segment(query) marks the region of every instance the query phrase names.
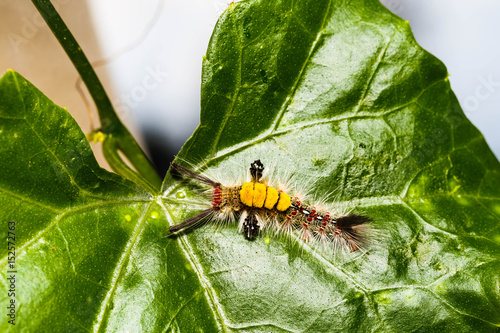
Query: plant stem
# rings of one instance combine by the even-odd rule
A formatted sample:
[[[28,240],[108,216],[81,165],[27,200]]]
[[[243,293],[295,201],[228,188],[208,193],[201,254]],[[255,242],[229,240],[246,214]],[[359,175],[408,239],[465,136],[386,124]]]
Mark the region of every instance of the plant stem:
[[[71,33],[66,25],[49,0],[31,0],[52,31],[65,51],[80,75],[95,103],[101,123],[101,131],[106,134],[103,144],[103,151],[106,159],[115,172],[137,183],[149,191],[160,192],[161,184],[161,180],[149,160],[125,126],[122,123],[118,117],[105,90],[87,58],[74,37]],[[129,168],[116,151],[118,150],[122,151],[138,173]],[[106,149],[115,149],[114,153],[108,150]]]

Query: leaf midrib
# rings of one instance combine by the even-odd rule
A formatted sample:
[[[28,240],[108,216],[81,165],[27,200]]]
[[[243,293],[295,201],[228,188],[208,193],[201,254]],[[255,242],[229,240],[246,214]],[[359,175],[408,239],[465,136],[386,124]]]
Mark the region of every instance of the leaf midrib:
[[[217,321],[223,329],[224,332],[227,332],[225,317],[222,310],[218,304],[217,298],[214,290],[210,283],[209,279],[204,275],[203,269],[198,259],[194,253],[193,254],[192,248],[189,242],[186,238],[181,236],[178,239],[181,248],[185,256],[189,261],[194,268],[199,281],[209,298],[209,304],[215,316]],[[160,198],[159,197],[158,203],[162,208],[169,224],[172,225],[174,224],[171,214]]]
[[[142,231],[142,228],[149,215],[150,210],[152,209],[156,202],[152,200],[144,209],[144,213],[142,215],[138,220],[135,230],[132,232],[133,236],[132,240],[128,242],[125,252],[120,259],[120,260],[115,268],[113,275],[113,278],[110,284],[111,288],[106,294],[105,298],[101,305],[101,309],[99,314],[97,314],[97,322],[94,326],[94,332],[98,332],[101,330],[101,326],[104,322],[106,318],[106,315],[109,311],[109,306],[110,302],[113,297],[117,287],[122,274],[123,269],[129,258],[132,250],[137,240],[139,235]]]
[[[274,124],[270,126],[272,132],[279,126],[279,124],[287,108],[293,99],[297,87],[302,78],[311,58],[312,54],[314,54],[316,47],[322,35],[322,31],[327,18],[330,13],[330,10],[332,1],[330,1],[324,15],[320,29],[309,51],[309,53],[295,81],[289,90],[280,110],[274,121]],[[242,57],[244,47],[239,47],[239,68],[237,88],[235,93],[232,99],[232,103],[227,114],[224,118],[224,121],[217,134],[211,151],[210,156],[216,156],[217,148],[219,144],[220,138],[227,124],[230,115],[233,113],[236,100],[239,93],[242,87],[241,83]],[[292,1],[290,13],[293,13],[293,3]],[[230,16],[234,24],[234,16]],[[298,21],[294,14],[292,16]],[[213,157],[208,160],[213,161]],[[264,28],[267,29],[269,25]],[[306,30],[309,34],[311,33],[307,30]],[[302,26],[301,22],[298,23]],[[280,81],[279,77],[277,81]]]

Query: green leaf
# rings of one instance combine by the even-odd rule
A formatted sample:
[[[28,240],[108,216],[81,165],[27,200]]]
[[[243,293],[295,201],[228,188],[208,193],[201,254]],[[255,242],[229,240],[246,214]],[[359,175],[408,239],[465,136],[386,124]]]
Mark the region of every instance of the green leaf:
[[[305,244],[298,252],[286,240],[261,237],[250,243],[233,227],[204,226],[180,237],[167,237],[166,227],[196,213],[200,193],[169,175],[163,183],[163,196],[152,196],[128,180],[100,169],[75,121],[19,75],[9,71],[0,81],[0,202],[4,233],[8,233],[8,221],[16,221],[16,326],[0,321],[0,331],[218,332],[446,331],[457,332],[497,331],[500,324],[500,166],[480,134],[464,116],[450,87],[444,65],[417,45],[407,23],[394,16],[375,0],[333,1],[288,1],[252,0],[231,5],[218,22],[204,60],[201,125],[179,154],[183,159],[206,166],[214,173],[245,175],[248,163],[257,158],[281,171],[295,170],[298,182],[313,183],[318,194],[334,193],[339,202],[349,202],[374,219],[382,234],[378,246],[366,253],[355,252],[339,260]],[[12,298],[6,292],[0,293],[0,305],[7,306]],[[7,267],[1,270],[3,284],[9,289]],[[6,243],[1,252],[4,264],[8,255]]]
[[[2,172],[0,178],[0,211],[4,241],[0,251],[2,259],[0,303],[3,309],[3,319],[0,323],[0,332],[54,332],[105,331],[156,332],[170,325],[172,318],[180,320],[187,331],[193,331],[198,327],[210,327],[211,323],[205,319],[213,315],[203,294],[201,283],[193,273],[189,258],[182,256],[177,244],[165,237],[166,225],[164,208],[159,201],[131,182],[100,168],[93,155],[85,136],[76,123],[64,109],[58,107],[17,73],[9,71],[0,80],[0,160]],[[15,302],[15,325],[8,324],[11,299]],[[7,241],[11,241],[10,247],[15,246],[15,255],[7,252]],[[13,285],[8,279],[14,274]]]
[[[366,254],[353,253],[343,260],[337,260],[306,246],[298,256],[282,240],[262,238],[250,243],[232,227],[216,229],[209,226],[196,230],[181,238],[209,286],[213,306],[227,331],[293,332],[372,331],[398,331],[497,332],[500,324],[500,166],[481,135],[465,117],[450,87],[446,66],[415,43],[408,23],[393,15],[376,1],[244,1],[229,7],[217,24],[204,60],[201,125],[179,154],[181,158],[202,165],[201,160],[214,173],[245,175],[249,162],[258,159],[283,171],[295,170],[299,183],[314,183],[317,193],[334,193],[340,202],[349,202],[374,219],[381,234],[378,246]],[[167,197],[188,190],[174,185],[168,177],[163,185]],[[186,202],[189,215],[177,214],[175,223],[195,213]],[[188,192],[188,200],[196,201],[196,194]]]

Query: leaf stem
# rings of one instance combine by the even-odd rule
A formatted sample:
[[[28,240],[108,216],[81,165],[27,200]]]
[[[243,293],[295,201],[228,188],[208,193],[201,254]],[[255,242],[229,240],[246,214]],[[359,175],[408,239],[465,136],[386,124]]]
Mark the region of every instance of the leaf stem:
[[[149,191],[158,192],[161,187],[161,180],[147,157],[125,126],[122,123],[118,117],[105,90],[87,58],[74,37],[54,7],[49,0],[32,0],[32,2],[50,28],[77,70],[93,99],[97,109],[101,125],[101,131],[105,134],[105,138],[103,142],[103,152],[106,159],[114,171],[146,188]],[[118,150],[122,151],[138,173],[129,168],[117,152]],[[109,151],[114,148],[114,152]]]
[[[117,145],[119,141],[109,138],[103,142],[103,154],[106,159],[115,172],[129,179],[133,179],[137,177],[137,173],[123,162],[118,152],[120,150]],[[134,180],[144,188],[152,193],[156,193],[159,191],[148,182],[144,181],[142,177]]]

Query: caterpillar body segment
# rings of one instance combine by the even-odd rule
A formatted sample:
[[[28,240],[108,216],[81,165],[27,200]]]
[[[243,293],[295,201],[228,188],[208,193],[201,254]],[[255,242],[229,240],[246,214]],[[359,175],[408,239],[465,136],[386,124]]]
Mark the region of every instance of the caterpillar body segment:
[[[276,206],[277,211],[286,211],[291,205],[291,201],[290,196],[285,193],[279,191],[273,187],[269,187],[262,183],[249,182],[242,184],[240,192],[240,200],[245,206],[259,208],[263,208],[271,210]]]

